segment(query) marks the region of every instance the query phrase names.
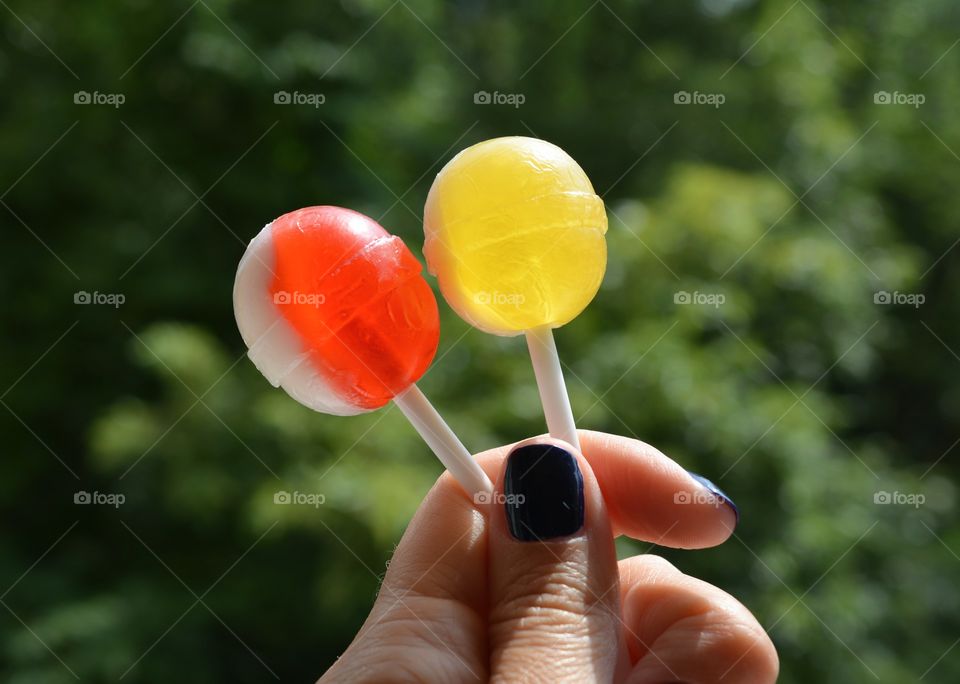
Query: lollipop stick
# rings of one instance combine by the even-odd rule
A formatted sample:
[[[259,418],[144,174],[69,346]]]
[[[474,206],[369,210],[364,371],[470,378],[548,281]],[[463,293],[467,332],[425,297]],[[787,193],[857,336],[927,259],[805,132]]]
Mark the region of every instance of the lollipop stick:
[[[473,457],[434,408],[416,384],[412,384],[409,388],[395,396],[393,400],[437,457],[451,474],[469,494],[494,491],[492,483]]]
[[[543,326],[526,331],[526,337],[549,432],[551,436],[565,441],[579,450],[580,446],[572,411],[563,377],[562,371],[551,328]]]

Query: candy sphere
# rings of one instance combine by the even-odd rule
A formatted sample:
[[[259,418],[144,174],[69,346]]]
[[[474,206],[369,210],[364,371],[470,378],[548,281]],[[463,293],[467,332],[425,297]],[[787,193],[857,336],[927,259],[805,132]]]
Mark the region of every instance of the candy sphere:
[[[560,327],[578,315],[595,296],[605,272],[607,219],[604,206],[583,170],[566,152],[551,143],[527,137],[506,137],[481,142],[462,151],[440,171],[428,195],[424,214],[425,254],[429,271],[437,276],[442,293],[458,314],[477,328],[500,335],[513,335],[538,327]]]
[[[314,206],[287,213],[264,227],[249,245],[238,267],[233,296],[237,324],[255,365],[274,386],[281,386],[297,401],[317,411],[349,416],[381,407],[421,377],[435,356],[439,338],[439,322],[435,296],[423,277],[421,265],[399,238],[391,235],[376,222],[360,213],[338,207]]]

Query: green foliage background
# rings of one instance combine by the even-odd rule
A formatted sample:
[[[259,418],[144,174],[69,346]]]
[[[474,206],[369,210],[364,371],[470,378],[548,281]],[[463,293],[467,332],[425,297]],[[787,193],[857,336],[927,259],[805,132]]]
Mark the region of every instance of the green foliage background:
[[[556,335],[580,426],[640,437],[718,483],[737,500],[743,517],[735,538],[717,550],[657,553],[739,597],[770,631],[782,658],[783,682],[960,682],[960,536],[955,479],[960,358],[958,241],[960,11],[953,2],[737,0],[523,3],[421,0],[264,3],[251,0],[11,2],[0,11],[2,201],[0,422],[4,457],[0,463],[0,671],[5,682],[244,682],[313,680],[346,647],[368,610],[392,547],[440,469],[396,409],[344,420],[313,414],[267,384],[247,360],[231,314],[231,280],[245,244],[265,222],[296,207],[325,203],[349,206],[380,219],[419,254],[422,204],[434,174],[459,148],[499,134],[537,135],[563,146],[581,163],[608,204],[610,260],[606,282],[590,308]],[[470,329],[442,304],[442,340],[438,359],[421,384],[467,444],[478,451],[544,430],[523,340],[493,338]],[[280,489],[324,493],[319,509],[272,504]],[[124,494],[120,508],[74,505],[80,490]],[[80,291],[124,294],[120,308],[73,304]],[[74,104],[77,91],[124,94],[121,107]],[[321,107],[274,104],[277,91],[324,94]],[[474,104],[477,91],[524,94],[521,107]],[[677,91],[724,94],[722,107],[675,104]],[[874,304],[880,291],[924,294],[921,307]],[[923,506],[875,505],[876,492],[923,494]],[[924,94],[922,106],[876,104],[879,91]],[[720,307],[674,304],[683,291],[725,295]],[[651,547],[624,541],[625,555]]]

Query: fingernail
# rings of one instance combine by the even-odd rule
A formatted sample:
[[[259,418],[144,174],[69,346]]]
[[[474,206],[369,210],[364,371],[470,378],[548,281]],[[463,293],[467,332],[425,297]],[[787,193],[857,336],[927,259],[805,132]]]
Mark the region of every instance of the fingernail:
[[[727,494],[710,480],[698,474],[691,471],[687,471],[689,475],[693,478],[708,490],[724,504],[728,506],[735,514],[737,524],[739,521],[740,515],[737,506]]]
[[[533,444],[515,449],[508,457],[504,480],[505,508],[509,529],[513,537],[521,541],[541,541],[572,535],[584,525],[584,501],[583,478],[575,457],[564,449],[548,444]]]

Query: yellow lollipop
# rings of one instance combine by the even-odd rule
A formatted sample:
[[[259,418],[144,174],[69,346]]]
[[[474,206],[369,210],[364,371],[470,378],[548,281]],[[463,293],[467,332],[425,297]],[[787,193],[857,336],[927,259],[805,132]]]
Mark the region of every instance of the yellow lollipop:
[[[606,213],[586,174],[566,152],[551,143],[527,137],[506,137],[485,141],[463,150],[440,171],[428,195],[424,213],[425,253],[429,271],[437,276],[444,298],[467,322],[487,332],[507,336],[526,333],[550,433],[578,447],[575,428],[551,331],[575,318],[595,296],[606,268]]]
[[[461,152],[440,171],[428,195],[424,218],[426,241],[424,251],[430,272],[437,276],[444,297],[463,318],[480,329],[499,335],[515,335],[540,326],[559,327],[576,317],[594,297],[605,272],[607,219],[604,206],[581,167],[559,147],[545,141],[523,137],[507,137],[484,141]]]

